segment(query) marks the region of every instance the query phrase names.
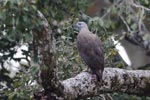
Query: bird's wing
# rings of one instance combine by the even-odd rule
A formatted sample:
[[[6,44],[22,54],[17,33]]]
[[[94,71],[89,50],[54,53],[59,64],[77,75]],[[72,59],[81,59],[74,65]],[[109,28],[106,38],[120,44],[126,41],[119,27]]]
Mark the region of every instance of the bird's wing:
[[[96,35],[89,33],[91,34],[85,33],[87,34],[79,34],[77,41],[78,50],[80,55],[87,65],[93,69],[101,69],[104,65],[104,57],[102,47],[101,42],[97,36]]]
[[[94,51],[99,51],[97,52],[101,54],[99,55],[103,54],[104,51],[103,46],[101,40],[98,38],[99,37],[94,34],[92,34],[94,38],[92,42],[93,42],[93,44],[98,48],[93,48],[97,50]]]
[[[102,43],[98,37],[94,34],[92,34],[94,38],[93,39],[91,45],[92,49],[94,53],[93,55],[94,55],[96,60],[99,61],[100,61],[100,65],[103,66],[104,66],[104,52],[103,48]]]

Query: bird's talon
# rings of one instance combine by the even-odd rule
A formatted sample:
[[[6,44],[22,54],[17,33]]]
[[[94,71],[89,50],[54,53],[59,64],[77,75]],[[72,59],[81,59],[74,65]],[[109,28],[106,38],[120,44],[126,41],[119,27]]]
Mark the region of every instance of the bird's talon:
[[[92,81],[96,82],[97,80],[97,76],[96,75],[92,75]]]

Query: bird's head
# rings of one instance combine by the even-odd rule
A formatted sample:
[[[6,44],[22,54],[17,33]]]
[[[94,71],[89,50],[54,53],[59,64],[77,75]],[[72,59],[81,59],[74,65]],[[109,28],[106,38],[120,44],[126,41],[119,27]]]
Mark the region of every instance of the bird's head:
[[[75,24],[75,28],[76,28],[80,31],[85,28],[88,29],[88,27],[86,23],[84,22],[78,22]]]

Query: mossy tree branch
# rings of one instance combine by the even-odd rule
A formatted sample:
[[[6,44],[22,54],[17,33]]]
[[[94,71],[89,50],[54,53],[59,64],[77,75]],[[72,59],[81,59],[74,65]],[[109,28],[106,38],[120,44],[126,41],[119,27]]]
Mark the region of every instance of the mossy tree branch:
[[[100,94],[107,93],[119,92],[122,93],[133,94],[147,96],[147,95],[150,96],[150,71],[142,70],[127,70],[116,68],[105,68],[103,75],[103,80],[102,85],[99,85],[99,83],[95,82],[93,79],[91,74],[87,72],[82,72],[73,78],[68,79],[63,81],[62,84],[63,84],[65,89],[64,90],[65,94],[67,95],[69,99],[67,100],[72,100],[77,98],[81,98],[98,95]]]
[[[55,57],[55,49],[54,38],[50,27],[48,23],[48,22],[40,11],[37,11],[38,15],[37,17],[40,21],[41,19],[41,24],[40,29],[37,29],[33,30],[33,39],[37,47],[38,55],[38,62],[40,66],[40,80],[45,92],[44,91],[43,97],[48,99],[53,97],[53,94],[57,94],[58,96],[63,95],[63,87],[60,83],[58,79],[56,64]],[[55,96],[54,99],[55,100]],[[53,100],[52,98],[51,100]],[[41,98],[42,100],[42,97]]]

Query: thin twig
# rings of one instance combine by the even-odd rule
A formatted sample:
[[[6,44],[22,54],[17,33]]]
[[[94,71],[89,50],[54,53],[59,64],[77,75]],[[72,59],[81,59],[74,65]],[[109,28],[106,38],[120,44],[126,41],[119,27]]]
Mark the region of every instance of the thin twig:
[[[150,12],[150,9],[145,7],[141,5],[138,5],[132,2],[131,4],[133,4],[131,5],[137,8],[140,8]]]
[[[144,9],[142,8],[140,16],[139,23],[138,28],[139,26],[139,31],[141,31],[142,25],[142,21],[144,13]]]
[[[131,30],[124,18],[120,15],[119,16],[125,25],[128,31],[130,32]]]

